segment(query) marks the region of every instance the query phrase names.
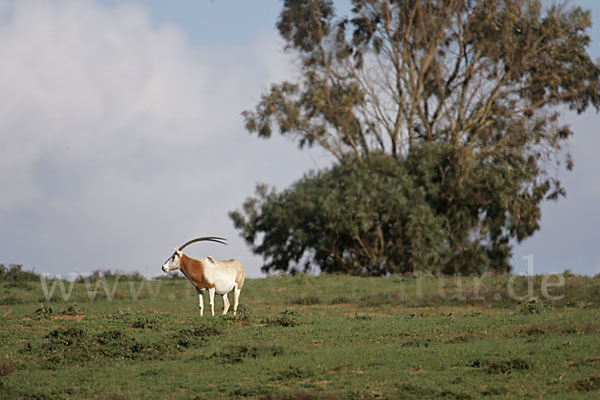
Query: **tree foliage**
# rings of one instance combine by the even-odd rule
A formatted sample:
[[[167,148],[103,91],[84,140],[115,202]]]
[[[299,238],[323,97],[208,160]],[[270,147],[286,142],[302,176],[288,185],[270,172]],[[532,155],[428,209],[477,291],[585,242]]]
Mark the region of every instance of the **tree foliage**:
[[[298,81],[274,84],[260,99],[255,109],[243,112],[248,130],[266,139],[275,131],[297,142],[300,147],[318,145],[331,153],[340,165],[355,162],[360,170],[383,155],[396,161],[410,177],[395,183],[415,185],[409,204],[421,204],[420,191],[433,219],[447,221],[446,254],[442,268],[446,272],[458,271],[477,264],[494,268],[507,269],[511,239],[522,240],[539,229],[540,202],[566,194],[556,176],[557,167],[573,168],[570,155],[562,148],[573,131],[560,123],[560,111],[568,108],[579,112],[600,106],[600,69],[586,53],[590,42],[585,30],[591,26],[590,12],[558,2],[547,4],[537,0],[354,0],[350,16],[336,17],[332,0],[285,1],[277,26],[287,48],[300,61],[301,75]],[[328,265],[315,247],[305,246],[302,252],[323,268]],[[346,242],[343,254],[361,246],[357,238]],[[254,251],[264,255],[275,254],[275,247],[257,246]],[[316,185],[327,182],[326,174],[304,178]],[[394,244],[398,230],[391,229],[383,241]],[[379,186],[371,191],[375,197],[391,194]],[[284,269],[284,258],[267,268]],[[247,221],[235,220],[239,226],[251,227],[250,213]],[[272,194],[260,200],[266,203],[279,197]],[[367,252],[351,262],[364,263]],[[432,160],[431,168],[417,167]],[[300,182],[292,190],[300,190]]]
[[[289,188],[278,194],[264,186],[257,187],[257,197],[248,199],[243,206],[244,215],[238,211],[230,214],[246,241],[253,245],[253,251],[265,257],[264,271],[293,269],[310,270],[313,262],[326,272],[340,272],[367,275],[380,275],[389,272],[411,272],[439,265],[440,259],[447,248],[446,219],[435,215],[425,200],[425,192],[414,184],[404,165],[389,157],[381,155],[371,157],[360,164],[348,160],[328,170],[309,174]],[[260,236],[260,244],[254,244]]]

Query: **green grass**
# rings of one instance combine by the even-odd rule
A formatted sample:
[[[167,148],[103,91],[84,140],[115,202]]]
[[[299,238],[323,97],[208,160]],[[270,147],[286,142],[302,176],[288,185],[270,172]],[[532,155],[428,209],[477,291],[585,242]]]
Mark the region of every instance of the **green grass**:
[[[96,399],[233,398],[237,397],[291,399],[447,398],[452,399],[508,398],[595,398],[600,396],[600,279],[566,275],[564,286],[550,288],[546,294],[561,298],[551,302],[541,289],[543,277],[534,277],[533,300],[512,300],[507,291],[510,275],[483,278],[478,286],[471,278],[400,277],[372,278],[297,275],[248,280],[242,293],[239,316],[199,317],[196,293],[187,281],[170,279],[158,281],[126,280],[99,285],[92,301],[88,292],[96,290],[96,282],[75,282],[69,300],[62,299],[60,285],[48,301],[39,282],[14,283],[0,280],[0,398],[15,399]],[[514,294],[524,297],[527,292],[527,279],[518,277],[514,282]],[[216,312],[222,309],[221,297],[216,300]],[[70,282],[63,282],[68,293]]]

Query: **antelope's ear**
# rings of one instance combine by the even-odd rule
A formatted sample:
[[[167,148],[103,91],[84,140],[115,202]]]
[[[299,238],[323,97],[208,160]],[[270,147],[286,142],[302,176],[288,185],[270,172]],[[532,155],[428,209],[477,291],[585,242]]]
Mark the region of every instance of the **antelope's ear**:
[[[182,254],[182,250],[181,252],[178,248],[174,248],[176,254],[177,254],[180,258]]]

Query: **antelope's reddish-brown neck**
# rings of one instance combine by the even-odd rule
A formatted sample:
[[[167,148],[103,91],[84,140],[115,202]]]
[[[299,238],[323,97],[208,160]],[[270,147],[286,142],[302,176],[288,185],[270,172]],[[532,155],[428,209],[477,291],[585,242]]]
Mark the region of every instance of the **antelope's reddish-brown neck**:
[[[207,281],[204,272],[204,268],[202,264],[199,260],[195,259],[189,257],[182,253],[180,261],[180,270],[186,277],[196,288],[201,289],[213,288],[216,285]]]

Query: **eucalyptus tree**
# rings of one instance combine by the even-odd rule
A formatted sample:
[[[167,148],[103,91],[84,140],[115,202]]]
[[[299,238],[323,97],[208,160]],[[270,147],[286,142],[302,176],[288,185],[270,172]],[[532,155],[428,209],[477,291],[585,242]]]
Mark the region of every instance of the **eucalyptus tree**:
[[[276,27],[300,66],[299,79],[274,84],[261,96],[254,109],[243,112],[248,132],[267,139],[277,132],[300,146],[320,146],[331,154],[339,164],[353,163],[368,169],[370,158],[383,156],[399,164],[408,177],[395,183],[417,188],[414,201],[423,204],[445,232],[443,257],[436,257],[436,266],[422,266],[445,272],[479,271],[483,268],[508,270],[512,239],[519,241],[532,235],[539,227],[541,201],[566,195],[556,172],[574,167],[570,154],[563,148],[573,132],[560,118],[565,110],[580,112],[600,106],[600,69],[587,52],[591,40],[586,32],[591,25],[590,12],[564,3],[535,0],[353,0],[350,15],[337,16],[332,0],[285,1]],[[276,225],[254,224],[274,197],[246,201],[245,210],[230,213],[235,223],[257,254],[268,254],[260,242]],[[337,251],[346,255],[351,247],[360,247],[361,236],[351,235]],[[270,251],[307,232],[292,230],[277,243],[269,244]],[[307,246],[302,254],[323,268],[329,265],[314,257],[315,248]],[[398,231],[393,229],[383,236],[383,242],[397,243]],[[287,269],[283,260],[275,266],[267,263],[266,268]],[[324,178],[320,174],[303,178],[312,181]],[[342,195],[337,206],[348,211]],[[347,272],[362,273],[364,265]]]

